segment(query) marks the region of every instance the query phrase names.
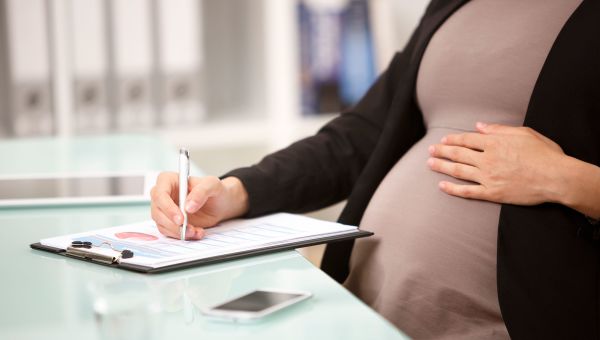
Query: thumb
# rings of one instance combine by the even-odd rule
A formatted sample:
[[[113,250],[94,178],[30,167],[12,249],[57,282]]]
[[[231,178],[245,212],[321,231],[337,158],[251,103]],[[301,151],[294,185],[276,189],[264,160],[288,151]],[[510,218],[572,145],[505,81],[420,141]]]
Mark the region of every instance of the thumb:
[[[217,196],[223,189],[220,179],[218,177],[210,176],[211,177],[195,178],[190,178],[189,183],[192,189],[186,199],[185,208],[186,212],[192,214],[198,211],[205,203],[211,197]]]

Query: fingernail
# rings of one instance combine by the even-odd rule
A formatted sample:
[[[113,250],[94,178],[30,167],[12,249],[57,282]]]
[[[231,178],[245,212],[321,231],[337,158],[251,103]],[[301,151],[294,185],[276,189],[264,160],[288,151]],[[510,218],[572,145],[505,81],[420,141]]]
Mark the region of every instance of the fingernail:
[[[186,231],[186,238],[193,239],[199,239],[202,237],[203,233],[202,228],[189,226],[188,227]]]
[[[447,141],[447,137],[445,136],[441,139],[441,143],[446,143]]]
[[[182,219],[181,215],[177,214],[178,215],[174,215],[173,220],[176,224],[180,225],[182,223]]]
[[[196,235],[196,231],[194,227],[188,225],[186,229],[186,239],[194,237]]]
[[[199,206],[200,205],[196,202],[192,200],[193,201],[188,201],[185,206],[185,210],[190,213],[196,212],[198,210]]]
[[[434,159],[433,158],[429,158],[427,161],[427,164],[430,166],[432,166],[434,162]]]
[[[439,182],[438,186],[439,186],[440,189],[444,189],[446,187],[446,183],[444,182]]]
[[[482,122],[477,122],[476,125],[477,128],[481,128],[482,129],[488,126],[486,125],[488,124],[486,124]]]
[[[430,154],[433,154],[435,152],[435,148],[432,144],[431,146],[429,146],[428,150]]]

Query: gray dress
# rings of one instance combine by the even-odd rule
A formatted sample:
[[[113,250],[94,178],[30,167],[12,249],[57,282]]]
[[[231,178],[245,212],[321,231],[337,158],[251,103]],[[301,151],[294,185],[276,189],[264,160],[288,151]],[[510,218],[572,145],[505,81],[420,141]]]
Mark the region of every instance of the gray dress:
[[[358,240],[351,259],[351,273],[345,285],[359,297],[410,336],[416,338],[434,338],[483,339],[508,337],[499,309],[496,281],[496,243],[500,204],[448,196],[437,188],[440,180],[460,181],[432,171],[427,167],[428,147],[448,134],[472,131],[477,121],[517,126],[522,124],[533,87],[547,55],[560,29],[582,0],[473,0],[462,7],[447,20],[434,35],[427,48],[419,69],[416,88],[417,100],[423,113],[427,129],[427,134],[399,160],[381,183],[368,206],[360,226],[375,233],[374,237]]]

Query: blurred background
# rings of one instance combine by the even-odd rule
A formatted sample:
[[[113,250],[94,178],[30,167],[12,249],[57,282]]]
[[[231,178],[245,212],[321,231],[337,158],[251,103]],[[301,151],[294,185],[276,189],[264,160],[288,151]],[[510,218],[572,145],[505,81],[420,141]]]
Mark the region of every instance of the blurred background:
[[[131,134],[153,134],[173,145],[188,147],[196,165],[207,174],[219,175],[232,168],[255,163],[264,155],[313,133],[326,122],[357,101],[385,67],[395,52],[402,49],[429,1],[423,0],[0,0],[0,139],[41,138],[68,138],[74,136]],[[312,215],[335,221],[340,205]]]

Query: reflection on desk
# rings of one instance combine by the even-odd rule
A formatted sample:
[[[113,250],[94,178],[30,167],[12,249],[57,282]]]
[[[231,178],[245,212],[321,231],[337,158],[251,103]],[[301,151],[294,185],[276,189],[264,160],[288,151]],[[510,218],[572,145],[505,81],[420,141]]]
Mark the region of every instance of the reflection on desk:
[[[118,270],[30,249],[29,244],[45,238],[131,223],[149,218],[148,204],[117,205],[50,208],[22,208],[0,209],[0,256],[3,260],[0,289],[0,339],[119,339],[134,340],[142,336],[146,339],[282,339],[407,339],[398,330],[294,251],[289,251],[156,275],[147,275]],[[37,156],[2,164],[0,171],[30,173],[34,171],[48,173],[66,171],[126,171],[166,169],[176,165],[176,150],[150,137],[100,137],[79,139],[75,137],[69,140],[15,141],[0,144],[0,158],[12,160],[15,153]],[[200,309],[258,288],[273,288],[310,291],[315,297],[252,324],[236,324],[210,321],[198,313]]]

